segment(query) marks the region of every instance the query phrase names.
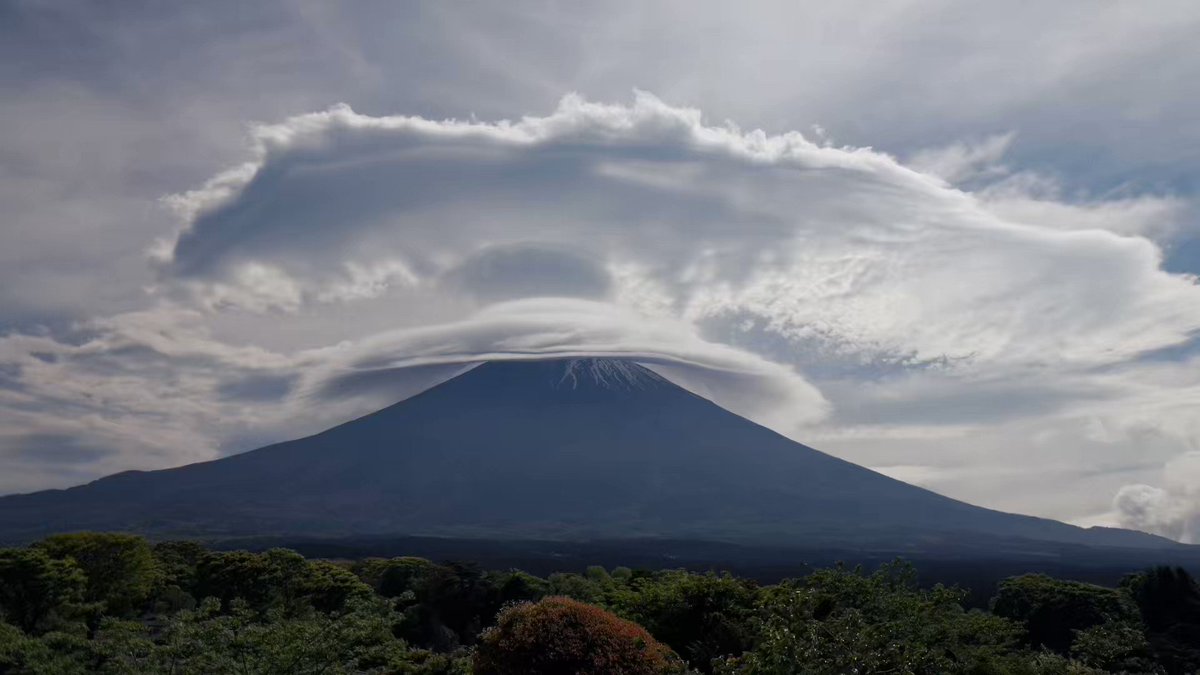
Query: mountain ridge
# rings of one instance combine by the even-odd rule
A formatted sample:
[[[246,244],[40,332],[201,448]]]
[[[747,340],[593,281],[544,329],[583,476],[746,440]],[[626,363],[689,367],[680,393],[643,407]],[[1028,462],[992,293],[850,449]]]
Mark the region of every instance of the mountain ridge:
[[[124,472],[68,489],[0,497],[0,539],[23,540],[67,529],[124,529],[157,537],[405,535],[531,539],[675,538],[767,544],[845,544],[867,546],[946,542],[965,533],[1022,541],[1144,548],[1183,546],[1142,532],[1085,529],[1050,520],[983,509],[907,484],[812,449],[729,412],[632,361],[616,359],[489,361],[403,401],[314,435],[215,460],[157,471]]]

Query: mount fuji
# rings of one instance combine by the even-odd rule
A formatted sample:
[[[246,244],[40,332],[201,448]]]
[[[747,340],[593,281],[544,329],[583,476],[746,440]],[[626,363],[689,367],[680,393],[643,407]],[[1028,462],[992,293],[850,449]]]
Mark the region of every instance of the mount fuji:
[[[1055,521],[980,508],[893,479],[802,445],[730,412],[674,384],[635,362],[615,358],[488,362],[399,403],[315,435],[208,462],[151,472],[127,471],[77,487],[0,498],[0,542],[24,542],[55,532],[86,529],[133,531],[155,538],[424,536],[466,539],[572,541],[665,539],[808,548],[827,546],[894,550],[929,549],[971,541],[1026,550],[1052,545],[1162,550],[1188,548],[1149,534],[1106,528],[1081,528]]]

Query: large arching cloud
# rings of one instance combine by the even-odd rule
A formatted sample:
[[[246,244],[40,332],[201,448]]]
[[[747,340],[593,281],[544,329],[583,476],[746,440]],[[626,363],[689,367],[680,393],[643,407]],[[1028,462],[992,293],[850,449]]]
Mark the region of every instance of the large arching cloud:
[[[255,128],[251,160],[168,200],[183,220],[179,230],[153,246],[156,303],[151,308],[81,322],[70,330],[0,337],[0,422],[23,431],[0,436],[0,459],[29,472],[29,442],[53,440],[78,473],[25,473],[0,486],[60,485],[121,468],[157,468],[303,435],[413,394],[483,360],[598,355],[629,357],[741,414],[835,454],[985,505],[1058,517],[1168,530],[1175,521],[1149,516],[1135,522],[1130,499],[1110,501],[1123,485],[1160,485],[1161,466],[1194,442],[1179,401],[1200,400],[1200,382],[1164,355],[1187,351],[1200,325],[1200,291],[1192,278],[1163,271],[1155,223],[1179,217],[1178,199],[1066,200],[1037,176],[1001,166],[1011,135],[913,157],[912,166],[876,151],[711,124],[699,113],[639,93],[630,105],[600,105],[569,95],[549,115],[495,123],[364,116],[343,106]]]
[[[630,106],[593,104],[569,95],[551,115],[495,124],[358,115],[345,106],[256,129],[256,161],[174,201],[188,220],[179,235],[159,250],[165,284],[188,289],[211,302],[291,309],[404,288],[427,294],[465,293],[476,302],[555,294],[611,300],[695,322],[713,339],[783,343],[784,361],[799,365],[832,359],[926,362],[945,358],[982,366],[1057,361],[1083,366],[1109,363],[1183,341],[1200,326],[1200,291],[1191,279],[1162,272],[1160,250],[1149,240],[1098,229],[1068,230],[1002,219],[983,201],[874,151],[817,145],[795,132],[776,136],[707,125],[696,110],[673,107],[641,92]]]

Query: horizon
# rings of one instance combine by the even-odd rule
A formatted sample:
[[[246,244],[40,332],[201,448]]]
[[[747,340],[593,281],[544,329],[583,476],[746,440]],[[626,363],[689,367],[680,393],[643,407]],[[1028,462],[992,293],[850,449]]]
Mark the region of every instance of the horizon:
[[[569,11],[552,3],[325,6],[284,0],[242,5],[99,7],[61,0],[0,8],[0,205],[0,496],[77,485],[122,471],[173,468],[307,436],[393,404],[488,361],[580,356],[631,360],[738,415],[835,457],[972,505],[1082,525],[1121,527],[1200,544],[1200,159],[1196,93],[1200,5],[1063,3],[1052,7],[760,3],[730,14],[714,4],[625,3]]]

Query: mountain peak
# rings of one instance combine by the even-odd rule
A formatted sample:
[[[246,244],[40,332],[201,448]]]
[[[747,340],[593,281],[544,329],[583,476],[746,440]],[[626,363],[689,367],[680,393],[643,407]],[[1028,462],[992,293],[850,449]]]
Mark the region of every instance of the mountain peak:
[[[528,407],[522,414],[544,414],[562,405],[586,404],[597,405],[658,405],[663,401],[695,396],[631,359],[594,357],[554,357],[545,359],[512,359],[488,361],[423,393],[394,405],[389,410],[425,408],[437,401],[455,401],[439,408],[448,408],[459,414],[463,406],[482,411],[498,407],[510,408],[521,403]]]
[[[627,359],[603,357],[582,357],[557,359],[492,361],[485,364],[481,369],[494,370],[499,375],[525,380],[531,377],[552,385],[556,389],[575,390],[585,388],[597,388],[621,391],[642,390],[670,384],[666,380],[646,367]]]
[[[981,509],[895,480],[804,446],[732,413],[664,379],[631,358],[566,358],[490,361],[390,407],[311,436],[204,463],[162,471],[122,474],[69,490],[0,498],[0,540],[27,540],[52,532],[86,529],[125,529],[158,536],[345,535],[385,534],[538,539],[668,538],[780,545],[897,546],[960,537],[961,533],[1052,542],[1155,546],[1160,543]]]

